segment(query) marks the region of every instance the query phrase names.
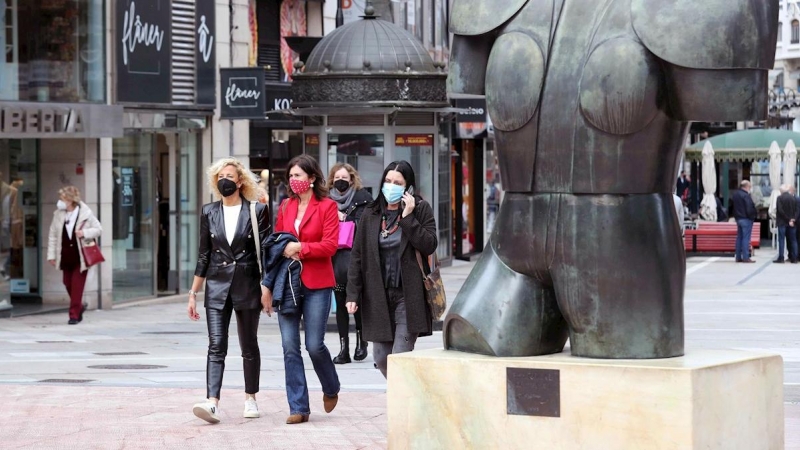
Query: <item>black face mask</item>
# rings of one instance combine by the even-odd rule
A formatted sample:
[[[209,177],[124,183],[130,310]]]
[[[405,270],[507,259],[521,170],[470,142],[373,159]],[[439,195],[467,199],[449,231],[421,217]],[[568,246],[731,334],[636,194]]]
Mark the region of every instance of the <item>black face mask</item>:
[[[343,193],[349,189],[350,185],[348,181],[340,179],[341,180],[335,180],[333,184],[336,189],[340,192]]]
[[[220,179],[217,186],[220,193],[223,197],[228,197],[236,193],[238,190],[236,183],[231,180],[227,179]]]

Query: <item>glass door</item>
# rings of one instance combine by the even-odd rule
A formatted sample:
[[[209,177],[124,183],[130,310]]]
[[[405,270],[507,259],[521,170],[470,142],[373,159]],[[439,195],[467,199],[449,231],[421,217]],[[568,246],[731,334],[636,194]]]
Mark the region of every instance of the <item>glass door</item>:
[[[178,176],[179,180],[177,196],[180,200],[178,206],[179,210],[180,224],[177,237],[179,258],[178,267],[180,290],[187,291],[191,288],[198,255],[199,231],[200,183],[204,181],[200,171],[198,154],[200,156],[200,135],[196,133],[182,132],[179,136],[180,151]]]
[[[327,172],[331,169],[335,163],[340,162],[351,164],[358,172],[363,186],[374,198],[378,195],[382,182],[381,177],[384,167],[384,134],[328,134],[328,163]],[[329,173],[325,173],[326,179]]]
[[[154,270],[155,262],[154,223],[156,206],[153,170],[155,134],[133,134],[113,140],[114,197],[113,226],[113,292],[115,301],[152,296],[155,288]]]

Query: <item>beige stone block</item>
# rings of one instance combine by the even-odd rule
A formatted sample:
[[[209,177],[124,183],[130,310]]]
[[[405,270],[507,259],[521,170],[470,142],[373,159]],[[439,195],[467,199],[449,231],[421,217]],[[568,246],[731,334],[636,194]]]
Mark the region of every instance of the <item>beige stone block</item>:
[[[428,350],[390,356],[388,379],[389,449],[485,449],[610,450],[619,449],[652,450],[707,449],[778,450],[784,448],[783,361],[780,356],[731,350],[693,350],[682,357],[657,360],[601,360],[572,357],[565,353],[531,358],[497,358],[440,350]],[[509,368],[557,370],[559,386],[557,394],[539,381],[526,382],[522,391],[539,406],[554,405],[548,398],[558,398],[558,417],[508,414],[507,372]]]

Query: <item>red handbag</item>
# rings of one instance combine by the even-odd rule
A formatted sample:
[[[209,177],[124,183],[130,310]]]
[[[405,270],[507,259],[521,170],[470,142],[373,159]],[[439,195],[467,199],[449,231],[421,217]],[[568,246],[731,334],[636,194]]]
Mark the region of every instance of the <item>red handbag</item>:
[[[84,262],[87,268],[103,262],[105,261],[105,259],[101,252],[96,239],[92,239],[88,240],[82,239],[82,245],[81,247],[84,258]],[[80,229],[82,230],[85,224],[86,223],[82,224]]]

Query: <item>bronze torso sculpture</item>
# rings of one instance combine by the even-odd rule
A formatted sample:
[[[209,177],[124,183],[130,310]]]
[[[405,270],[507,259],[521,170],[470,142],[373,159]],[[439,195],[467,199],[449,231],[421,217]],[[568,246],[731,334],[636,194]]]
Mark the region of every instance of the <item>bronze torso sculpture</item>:
[[[489,244],[449,311],[444,324],[445,348],[499,356],[528,356],[560,352],[569,336],[572,355],[602,358],[659,358],[683,355],[683,302],[685,258],[672,197],[675,175],[690,120],[756,120],[766,116],[767,71],[773,67],[777,28],[778,0],[455,0],[450,24],[454,37],[448,83],[452,94],[486,94],[487,107],[495,127],[502,180],[507,192]]]

